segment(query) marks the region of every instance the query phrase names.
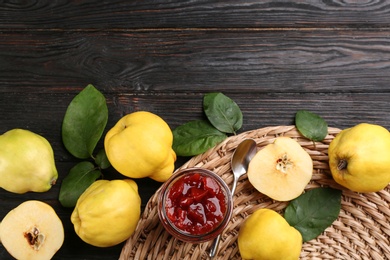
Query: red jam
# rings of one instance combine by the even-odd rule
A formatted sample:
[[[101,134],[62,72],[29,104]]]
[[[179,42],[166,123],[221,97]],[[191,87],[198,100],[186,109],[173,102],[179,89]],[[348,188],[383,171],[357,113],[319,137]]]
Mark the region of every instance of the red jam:
[[[159,193],[158,210],[159,217],[165,229],[176,238],[186,242],[191,242],[198,243],[207,241],[212,239],[219,235],[228,224],[232,215],[233,205],[230,190],[221,177],[211,171],[201,168],[188,168],[177,172],[167,181],[163,185]]]
[[[222,220],[226,211],[225,195],[220,186],[215,180],[208,176],[201,175],[200,173],[193,173],[195,174],[183,176],[172,185],[166,197],[165,205],[167,216],[172,223],[179,229],[194,235],[204,234],[209,232],[215,228]]]

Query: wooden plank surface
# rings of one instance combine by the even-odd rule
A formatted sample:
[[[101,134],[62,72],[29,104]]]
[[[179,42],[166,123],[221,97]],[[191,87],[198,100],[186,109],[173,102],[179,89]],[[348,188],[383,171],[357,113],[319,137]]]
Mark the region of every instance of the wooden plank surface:
[[[52,204],[65,224],[66,241],[54,259],[118,259],[122,245],[104,249],[90,246],[80,240],[74,232],[69,217],[72,210],[61,207],[58,201],[59,188],[63,179],[77,161],[64,148],[61,138],[61,124],[67,107],[72,98],[88,84],[93,84],[106,96],[109,112],[109,120],[106,131],[122,116],[133,111],[146,110],[160,115],[172,129],[188,121],[203,118],[202,99],[205,93],[217,91],[223,92],[237,102],[244,114],[244,124],[240,132],[268,126],[293,124],[296,111],[306,109],[319,114],[326,119],[330,126],[346,128],[361,122],[377,123],[390,129],[390,1],[153,1],[142,1],[18,1],[0,1],[0,134],[12,128],[26,128],[45,136],[52,144],[60,177],[59,181],[48,193],[16,195],[0,189],[0,219],[15,206],[28,199],[39,199]],[[138,180],[143,207],[160,184],[147,179]],[[0,259],[12,259],[0,244]],[[120,175],[111,169],[105,175],[114,179]],[[178,167],[190,158],[179,158],[175,166]],[[104,147],[101,141],[97,146]]]
[[[263,93],[272,92],[387,92],[390,79],[390,30],[376,31],[334,30],[275,30],[271,31],[257,30],[192,30],[184,30],[99,32],[27,31],[5,32],[0,39],[0,51],[3,69],[0,73],[1,92],[27,91],[32,92],[69,92],[68,86],[74,88],[73,94],[91,82],[104,92],[113,93],[147,93],[152,91],[162,93],[184,93],[188,91],[200,93],[217,89],[232,92],[254,91]]]
[[[290,1],[257,0],[243,1],[220,1],[216,0],[208,1],[157,1],[151,0],[125,1],[54,1],[47,0],[32,2],[27,1],[13,2],[3,1],[1,8],[0,23],[0,28],[9,29],[21,28],[44,29],[77,29],[148,28],[280,28],[309,28],[328,27],[369,28],[388,27],[389,13],[390,6],[387,1],[373,1],[357,0],[341,1],[337,0],[317,1],[308,0]]]

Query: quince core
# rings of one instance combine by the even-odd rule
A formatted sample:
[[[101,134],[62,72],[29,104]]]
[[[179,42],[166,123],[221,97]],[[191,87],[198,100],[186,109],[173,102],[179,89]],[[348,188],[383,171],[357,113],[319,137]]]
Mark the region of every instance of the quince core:
[[[313,168],[313,163],[310,156],[301,146],[297,141],[289,137],[277,137],[273,143],[269,144],[262,149],[258,151],[254,158],[250,161],[247,174],[249,182],[260,192],[275,200],[282,201],[289,201],[299,196],[311,179]]]

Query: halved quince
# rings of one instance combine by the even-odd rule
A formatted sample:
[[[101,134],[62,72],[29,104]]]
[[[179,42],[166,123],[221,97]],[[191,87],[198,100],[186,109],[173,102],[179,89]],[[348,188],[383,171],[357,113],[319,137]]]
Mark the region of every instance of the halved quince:
[[[49,204],[35,200],[29,200],[22,203],[7,214],[1,222],[0,227],[0,236],[1,242],[8,252],[16,259],[43,260],[50,260],[62,245],[64,240],[64,230],[62,222],[54,210]]]
[[[247,174],[249,182],[260,192],[275,200],[282,201],[289,201],[299,196],[311,179],[313,170],[313,163],[310,156],[301,146],[297,141],[289,137],[277,137],[273,143],[266,146],[262,149],[258,151],[254,158],[250,161]]]

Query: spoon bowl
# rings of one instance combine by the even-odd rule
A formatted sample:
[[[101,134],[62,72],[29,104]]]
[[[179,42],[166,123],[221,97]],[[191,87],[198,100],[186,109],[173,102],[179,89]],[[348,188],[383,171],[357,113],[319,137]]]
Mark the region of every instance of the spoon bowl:
[[[234,195],[237,183],[240,177],[246,174],[250,162],[255,155],[257,151],[257,149],[256,142],[252,139],[245,139],[239,144],[234,153],[231,159],[231,167],[233,174],[234,179],[233,184],[231,191],[232,195]]]
[[[239,144],[233,154],[231,161],[231,167],[233,174],[234,179],[233,184],[231,188],[231,195],[233,196],[236,189],[239,178],[247,173],[249,163],[256,153],[257,149],[256,142],[252,139],[245,139]],[[213,242],[209,255],[212,260],[216,254],[218,247],[221,235],[219,235]]]

